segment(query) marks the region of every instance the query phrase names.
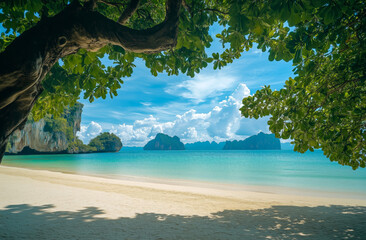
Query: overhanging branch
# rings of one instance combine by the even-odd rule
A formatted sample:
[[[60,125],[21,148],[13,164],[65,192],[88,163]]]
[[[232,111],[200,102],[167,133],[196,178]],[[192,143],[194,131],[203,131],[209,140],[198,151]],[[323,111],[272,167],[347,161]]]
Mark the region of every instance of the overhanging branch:
[[[130,2],[126,9],[123,12],[119,18],[117,22],[123,25],[124,24],[128,21],[128,20],[135,12],[138,7],[140,0],[130,0]]]
[[[129,51],[141,53],[151,53],[170,49],[176,45],[179,15],[182,0],[167,0],[166,5],[166,16],[163,22],[151,28],[143,30],[132,29],[112,20],[93,10],[95,1],[91,0],[88,6],[82,6],[75,1],[54,17],[44,19],[35,26],[24,32],[11,43],[0,55],[0,117],[2,124],[0,124],[0,162],[5,149],[8,136],[21,126],[26,120],[37,98],[42,91],[41,82],[52,67],[60,58],[75,53],[82,48],[91,51],[96,51],[107,44],[118,45]]]
[[[79,13],[79,20],[84,31],[83,36],[84,37],[88,36],[90,41],[85,41],[80,42],[82,48],[90,50],[96,50],[107,44],[119,45],[120,46],[127,50],[140,53],[147,53],[158,52],[169,49],[175,46],[177,37],[179,14],[181,5],[181,1],[171,0],[166,1],[166,16],[163,22],[151,28],[142,30],[137,30],[129,28],[111,20],[102,15],[97,12],[93,12],[87,11]],[[137,0],[133,0],[132,2],[138,2]],[[126,16],[129,14],[121,14]],[[130,9],[128,12],[131,13]]]

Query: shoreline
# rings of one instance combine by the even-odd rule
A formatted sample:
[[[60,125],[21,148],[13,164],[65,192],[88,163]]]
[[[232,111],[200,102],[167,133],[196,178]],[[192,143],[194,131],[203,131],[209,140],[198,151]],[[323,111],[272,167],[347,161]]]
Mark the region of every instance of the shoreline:
[[[111,176],[100,174],[87,174],[68,171],[60,171],[47,169],[37,168],[7,166],[2,165],[0,168],[0,174],[4,174],[3,170],[5,167],[5,174],[25,177],[24,173],[34,179],[43,181],[45,177],[52,177],[52,179],[57,179],[58,184],[62,180],[71,180],[71,179],[87,181],[93,183],[114,184],[124,186],[175,192],[182,193],[188,193],[205,195],[210,196],[224,196],[228,198],[240,198],[244,195],[256,194],[286,197],[296,197],[312,199],[332,200],[339,203],[350,202],[366,206],[366,193],[344,192],[337,192],[298,188],[274,186],[236,184],[232,183],[223,183],[195,180],[175,179],[126,175]],[[347,197],[343,196],[347,193]]]
[[[299,237],[309,239],[336,239],[345,238],[362,239],[365,235],[366,199],[319,197],[267,192],[258,192],[243,189],[213,188],[206,185],[183,184],[179,185],[168,182],[162,183],[103,178],[99,177],[13,167],[0,166],[0,239],[153,239],[293,239]]]
[[[2,164],[0,167],[15,168],[49,172],[54,173],[70,174],[70,175],[94,177],[97,178],[115,180],[119,180],[132,183],[133,186],[136,183],[159,184],[181,187],[179,186],[192,187],[198,187],[216,190],[243,191],[258,193],[262,193],[286,195],[293,195],[309,197],[315,197],[336,198],[343,199],[345,194],[349,197],[346,199],[365,200],[366,202],[366,192],[344,191],[336,191],[313,189],[297,187],[272,186],[268,185],[255,185],[236,183],[227,183],[204,180],[197,180],[179,179],[159,177],[153,177],[130,175],[113,175],[102,174],[80,173],[73,171],[68,171],[56,169],[49,169],[37,167],[21,166]]]

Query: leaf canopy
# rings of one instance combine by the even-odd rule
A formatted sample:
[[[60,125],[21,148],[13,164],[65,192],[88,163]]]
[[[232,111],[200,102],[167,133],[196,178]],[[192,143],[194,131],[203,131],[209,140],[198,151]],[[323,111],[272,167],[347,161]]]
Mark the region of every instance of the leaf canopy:
[[[362,0],[259,0],[255,1],[243,0],[185,0],[179,19],[179,33],[176,47],[164,52],[153,54],[146,54],[129,52],[118,46],[107,45],[96,52],[89,52],[82,49],[75,54],[65,57],[53,67],[43,83],[44,91],[33,110],[33,118],[41,118],[47,113],[58,114],[63,111],[64,106],[73,105],[81,94],[91,102],[98,98],[115,97],[125,78],[131,76],[135,66],[134,61],[139,58],[143,60],[153,76],[165,72],[169,75],[185,74],[192,77],[211,62],[214,69],[220,69],[239,57],[254,46],[263,51],[269,51],[269,61],[293,61],[295,77],[287,80],[283,89],[274,92],[269,85],[243,100],[242,116],[257,118],[270,115],[269,125],[272,132],[284,139],[292,139],[296,150],[302,152],[321,148],[330,159],[344,165],[350,165],[354,169],[365,166],[366,124],[366,90],[365,83],[366,49],[365,45],[366,33],[366,3]],[[16,37],[42,20],[55,15],[66,7],[67,1],[61,0],[50,1],[46,0],[14,0],[0,2],[0,21],[5,29],[0,38],[0,51],[4,50]],[[165,16],[165,0],[141,0],[136,12],[127,23],[130,28],[144,29],[162,22]],[[127,6],[126,1],[104,0],[98,2],[95,10],[116,21]],[[211,45],[214,37],[221,41],[223,48],[221,52],[209,55],[205,52]],[[221,24],[223,31],[215,36],[210,35],[209,29],[214,23]],[[114,63],[110,66],[103,65],[102,59],[107,57]]]

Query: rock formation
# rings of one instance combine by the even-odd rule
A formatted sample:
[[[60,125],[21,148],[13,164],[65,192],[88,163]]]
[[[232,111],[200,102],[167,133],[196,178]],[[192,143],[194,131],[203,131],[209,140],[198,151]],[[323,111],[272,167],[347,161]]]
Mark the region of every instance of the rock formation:
[[[281,150],[281,147],[280,140],[275,137],[274,134],[265,134],[261,132],[258,134],[250,137],[242,141],[227,141],[223,149],[224,150]]]
[[[55,119],[51,116],[48,116],[36,122],[30,117],[22,130],[16,130],[9,138],[7,149],[7,153],[14,154],[24,154],[47,153],[64,153],[68,152],[68,147],[69,143],[76,140],[76,132],[80,130],[81,117],[83,104],[77,102],[74,106],[66,109],[61,117]]]
[[[28,121],[25,126],[23,130],[17,130],[13,133],[9,139],[8,147],[7,152],[15,154],[16,153],[23,154],[41,152],[45,153],[50,152],[58,153],[59,152],[65,152],[68,146],[68,142],[65,134],[61,132],[50,132],[44,131],[45,122],[42,118],[40,121],[36,122]]]
[[[68,107],[60,117],[56,118],[50,115],[36,122],[30,117],[27,122],[23,130],[18,130],[13,133],[9,139],[6,154],[44,154],[67,153],[84,153],[107,152],[118,152],[122,147],[122,142],[116,135],[108,133],[102,133],[90,141],[89,145],[85,145],[81,140],[76,137],[76,132],[80,130],[81,117],[83,104],[77,103],[72,107]]]
[[[225,144],[225,142],[216,143],[215,141],[211,142],[211,143],[208,141],[204,142],[199,142],[189,143],[185,144],[185,149],[188,150],[222,150]]]
[[[177,136],[171,137],[165,134],[159,133],[158,133],[155,138],[155,139],[150,141],[144,146],[144,150],[185,150],[184,144],[183,144]]]

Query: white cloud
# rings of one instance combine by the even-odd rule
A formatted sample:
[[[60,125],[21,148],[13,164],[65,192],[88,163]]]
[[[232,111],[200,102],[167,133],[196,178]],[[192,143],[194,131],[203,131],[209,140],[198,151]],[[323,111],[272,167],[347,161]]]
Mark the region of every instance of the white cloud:
[[[164,133],[172,136],[177,135],[184,143],[200,141],[214,141],[218,142],[236,139],[243,139],[260,131],[268,132],[267,118],[257,119],[259,120],[242,118],[239,109],[242,105],[241,101],[245,97],[250,96],[250,90],[245,84],[241,83],[237,87],[232,94],[222,101],[210,111],[206,113],[198,113],[194,108],[180,115],[176,115],[175,119],[171,121],[162,122],[152,115],[141,120],[137,120],[131,125],[126,124],[112,125],[110,132],[115,134],[121,138],[123,145],[128,146],[144,146],[147,142],[155,137],[157,133]],[[102,132],[102,128],[97,122],[91,122],[89,125],[81,127],[81,132],[78,133],[79,138],[86,143],[92,138]]]
[[[236,76],[230,74],[230,68],[228,67],[221,71],[217,71],[212,73],[206,74],[201,73],[197,75],[193,78],[185,81],[178,85],[169,87],[165,90],[167,93],[171,93],[178,94],[183,97],[194,100],[196,102],[200,102],[204,101],[207,97],[214,97],[222,94],[222,92],[226,91],[232,88],[239,78]]]
[[[261,49],[253,48],[251,50],[252,55],[253,54],[257,54],[262,55],[263,53],[263,51]]]
[[[151,103],[149,102],[140,102],[143,106],[147,107],[151,106]]]
[[[85,125],[81,125],[81,130],[76,134],[84,143],[88,143],[90,140],[98,135],[102,132],[102,128],[101,125],[93,121],[91,123],[86,126]]]
[[[121,112],[115,111],[110,111],[106,114],[111,118],[120,119],[124,117],[125,114]]]

